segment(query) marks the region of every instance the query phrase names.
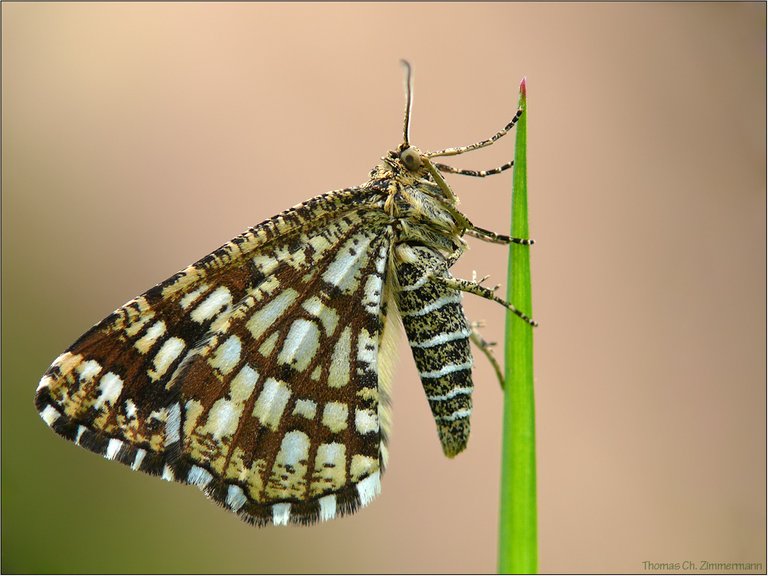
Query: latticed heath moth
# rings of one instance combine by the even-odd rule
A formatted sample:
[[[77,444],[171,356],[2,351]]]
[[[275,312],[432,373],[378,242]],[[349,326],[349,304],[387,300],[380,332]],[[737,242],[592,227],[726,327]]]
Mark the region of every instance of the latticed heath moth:
[[[425,153],[410,144],[411,73],[406,61],[406,104],[402,145],[386,154],[363,185],[324,193],[261,223],[121,307],[92,328],[52,363],[37,387],[36,406],[44,421],[58,434],[90,450],[140,471],[197,486],[209,497],[254,525],[308,523],[350,513],[370,502],[380,492],[380,477],[386,466],[389,423],[389,388],[395,336],[402,321],[445,454],[451,458],[466,448],[470,426],[472,384],[470,338],[484,345],[465,318],[460,297],[464,291],[500,302],[529,324],[534,322],[478,282],[453,278],[448,271],[466,248],[465,235],[496,243],[531,244],[530,240],[510,238],[476,227],[457,207],[457,199],[441,173],[484,177],[510,168],[511,163],[486,171],[461,170],[431,162],[433,158],[462,154],[492,144],[512,128],[522,112],[491,138],[466,146]]]

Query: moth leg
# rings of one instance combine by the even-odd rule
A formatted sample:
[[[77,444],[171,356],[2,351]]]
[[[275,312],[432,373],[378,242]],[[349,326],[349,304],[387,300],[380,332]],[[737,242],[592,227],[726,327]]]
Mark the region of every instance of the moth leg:
[[[493,243],[504,244],[508,244],[512,243],[524,245],[533,245],[535,241],[531,239],[515,238],[493,232],[476,226],[460,212],[451,209],[451,213],[457,223],[465,228],[468,235]],[[438,170],[439,167],[450,168],[452,170],[457,170],[441,164],[434,164],[425,157],[422,157],[422,161],[427,169],[433,177],[435,181],[454,206],[457,202],[457,198],[447,183]],[[501,171],[507,165],[494,170]],[[492,171],[485,171],[488,173],[497,173]],[[456,173],[466,173],[460,171]],[[509,162],[509,166],[513,165]],[[465,171],[468,173],[473,171]]]
[[[502,305],[533,327],[539,326],[535,321],[509,303],[495,295],[494,289],[481,286],[479,282],[473,282],[468,280],[438,275],[433,272],[430,275],[432,281],[440,283],[449,288],[474,294],[483,298],[494,301]]]
[[[446,258],[446,269],[452,267],[464,252],[465,248],[462,246],[455,250],[450,254]]]
[[[501,173],[514,165],[514,161],[510,161],[498,167],[487,170],[482,170],[460,169],[440,163],[434,163],[435,168],[442,172],[475,177],[484,177]]]
[[[472,282],[481,285],[487,280],[490,278],[490,275],[486,275],[482,277],[478,280],[477,274],[476,270],[473,270],[472,275]],[[478,321],[478,327],[482,326],[481,325]]]
[[[483,229],[473,225],[464,232],[470,236],[474,237],[487,242],[506,245],[511,244],[515,244],[529,246],[536,242],[532,239],[528,239],[512,237],[505,235],[498,234],[494,232]]]
[[[502,244],[508,244],[513,243],[523,245],[534,245],[534,240],[530,239],[516,238],[496,233],[479,227],[475,225],[461,213],[455,210],[451,210],[452,214],[458,224],[463,226],[466,230],[466,234],[488,242]],[[422,158],[424,164],[439,186],[450,200],[453,205],[457,203],[456,197],[438,170],[438,167],[443,165],[433,164],[426,158]]]
[[[455,194],[435,166],[423,155],[421,159],[427,169],[437,184],[449,200],[451,205],[455,206],[458,201]],[[455,218],[458,216],[457,222],[464,224],[469,222],[460,212],[453,210],[452,214]]]
[[[489,138],[467,146],[450,148],[434,152],[429,152],[424,155],[428,158],[457,155],[488,146],[492,144],[511,130],[517,122],[522,114],[523,110],[520,107],[511,121],[501,130]]]
[[[534,245],[534,240],[530,239],[516,238],[503,235],[481,228],[475,225],[461,213],[456,210],[451,210],[451,214],[459,225],[463,226],[466,230],[466,234],[488,242],[502,244],[508,244],[513,243],[523,245]],[[439,167],[449,168],[456,170],[441,164],[433,164],[426,157],[422,157],[423,163],[433,177],[435,181],[454,206],[457,202],[456,196],[438,170]],[[468,170],[466,173],[473,172]],[[501,167],[499,171],[505,168]],[[487,171],[489,174],[493,171]]]
[[[508,244],[512,243],[529,246],[534,244],[534,240],[530,239],[515,238],[493,232],[476,226],[460,212],[449,207],[452,215],[458,224],[466,229],[466,234],[491,243],[504,244]],[[438,185],[450,200],[453,205],[457,203],[456,197],[438,170],[437,165],[433,164],[426,158],[421,158],[424,164]],[[457,260],[453,258],[455,251],[449,258],[449,267]]]
[[[499,364],[492,352],[492,347],[496,345],[496,343],[486,341],[480,334],[478,328],[483,326],[483,322],[472,322],[470,325],[471,333],[469,337],[471,342],[484,354],[492,366],[502,389],[503,390],[505,386],[505,382],[503,373]]]

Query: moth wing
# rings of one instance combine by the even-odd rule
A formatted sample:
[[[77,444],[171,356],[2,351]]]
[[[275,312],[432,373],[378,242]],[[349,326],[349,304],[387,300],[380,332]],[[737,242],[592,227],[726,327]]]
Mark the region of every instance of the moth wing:
[[[42,378],[36,393],[35,404],[44,421],[60,435],[96,453],[151,474],[171,474],[169,465],[179,444],[181,421],[179,388],[173,377],[184,360],[217,321],[228,316],[239,301],[265,281],[278,265],[262,256],[268,252],[288,253],[292,259],[322,260],[323,250],[312,246],[313,241],[331,251],[334,239],[370,213],[371,193],[363,188],[353,188],[318,196],[250,229],[207,256],[119,308],[91,329],[54,361]]]

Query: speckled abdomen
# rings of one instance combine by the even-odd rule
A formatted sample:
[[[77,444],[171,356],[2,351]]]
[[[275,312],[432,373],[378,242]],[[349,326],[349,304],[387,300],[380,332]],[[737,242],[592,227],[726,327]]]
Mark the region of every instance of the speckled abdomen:
[[[442,285],[435,277],[449,277],[445,257],[424,246],[399,245],[396,250],[395,264],[398,283],[397,304],[421,380],[437,425],[439,437],[445,454],[452,458],[466,447],[469,435],[473,388],[471,370],[473,362],[469,344],[470,328],[464,314],[459,291]]]

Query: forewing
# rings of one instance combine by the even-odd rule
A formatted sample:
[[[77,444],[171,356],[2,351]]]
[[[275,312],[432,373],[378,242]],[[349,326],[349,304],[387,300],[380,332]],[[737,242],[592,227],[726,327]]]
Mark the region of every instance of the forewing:
[[[53,363],[41,380],[36,395],[36,406],[45,422],[61,435],[93,451],[142,471],[170,478],[173,473],[171,463],[178,458],[182,420],[179,380],[174,375],[217,323],[226,320],[241,301],[285,267],[301,263],[306,267],[327,257],[338,239],[362,226],[376,225],[377,211],[372,210],[373,196],[369,189],[355,188],[318,196],[257,226],[118,309],[86,333]]]

